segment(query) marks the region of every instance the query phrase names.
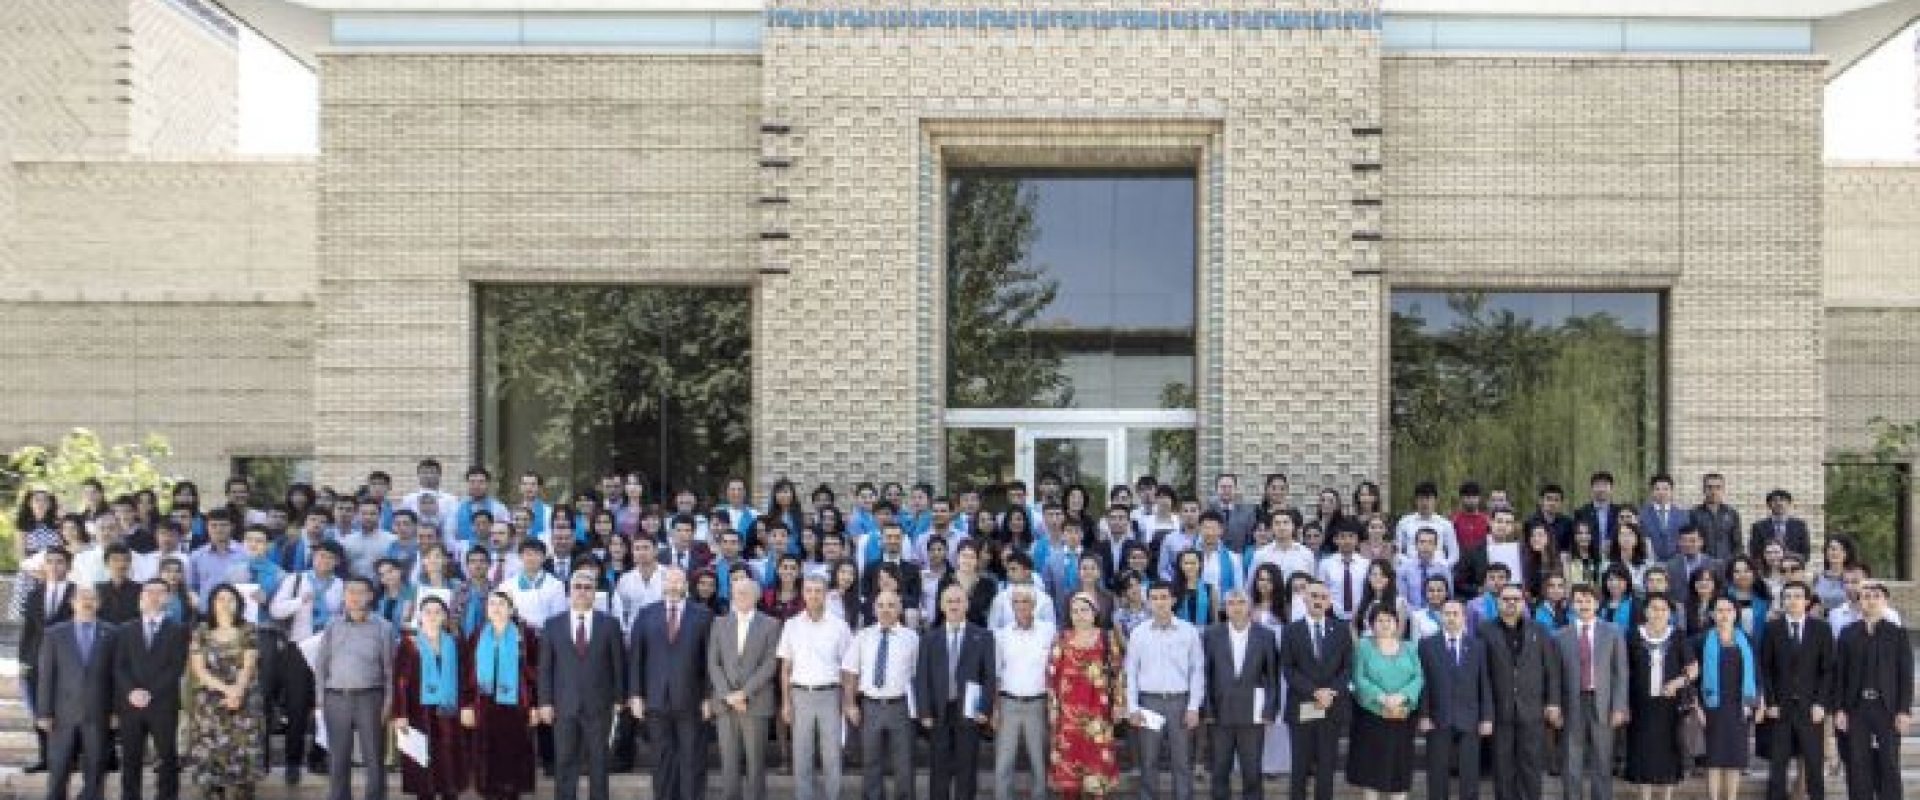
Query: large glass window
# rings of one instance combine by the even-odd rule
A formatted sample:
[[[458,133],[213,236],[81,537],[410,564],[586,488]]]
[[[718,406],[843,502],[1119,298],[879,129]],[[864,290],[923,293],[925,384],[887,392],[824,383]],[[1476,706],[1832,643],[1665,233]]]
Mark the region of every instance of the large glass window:
[[[947,397],[949,408],[1192,408],[1195,361],[1195,182],[1191,172],[1050,172],[985,170],[953,172],[948,183],[948,295]]]
[[[480,444],[484,459],[504,475],[531,470],[573,485],[586,485],[606,470],[636,471],[648,477],[654,491],[689,485],[711,498],[728,476],[748,476],[750,445],[750,309],[746,290],[681,287],[503,285],[483,287],[479,293],[479,342]]]
[[[1396,507],[1410,507],[1414,483],[1433,479],[1447,492],[1468,477],[1527,496],[1546,481],[1581,487],[1591,471],[1611,470],[1619,486],[1641,486],[1658,470],[1663,452],[1664,369],[1662,296],[1655,293],[1511,293],[1462,291],[1454,292],[1394,292],[1392,300],[1391,362],[1392,498]]]

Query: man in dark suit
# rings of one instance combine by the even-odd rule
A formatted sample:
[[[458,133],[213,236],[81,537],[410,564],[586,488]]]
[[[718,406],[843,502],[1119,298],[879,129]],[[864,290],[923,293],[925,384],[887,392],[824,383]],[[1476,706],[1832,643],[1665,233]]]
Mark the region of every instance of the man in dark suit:
[[[74,584],[68,580],[70,556],[62,547],[52,547],[41,554],[45,580],[30,592],[24,602],[23,623],[18,648],[23,680],[23,695],[32,713],[39,710],[35,707],[38,655],[47,629],[71,618],[72,608],[71,603]],[[28,774],[47,771],[47,732],[35,726],[38,754],[37,761],[24,769]]]
[[[1561,486],[1552,483],[1542,486],[1538,493],[1536,510],[1526,518],[1518,528],[1521,532],[1531,530],[1537,522],[1546,524],[1553,533],[1555,543],[1563,552],[1571,547],[1574,523],[1573,519],[1562,511],[1565,495]]]
[[[682,514],[673,518],[668,543],[659,549],[658,559],[660,564],[678,567],[689,575],[710,565],[714,557],[712,549],[705,544],[697,542],[694,538],[697,522],[691,514]]]
[[[1835,672],[1835,643],[1830,627],[1824,619],[1808,614],[1810,587],[1802,581],[1792,581],[1783,586],[1780,599],[1783,615],[1766,623],[1759,654],[1761,687],[1774,738],[1767,790],[1768,800],[1786,800],[1789,792],[1786,769],[1793,753],[1798,752],[1808,800],[1820,800],[1824,797],[1823,766],[1824,751],[1823,724],[1832,705],[1832,684]]]
[[[743,570],[732,574],[731,613],[713,622],[707,649],[707,673],[710,681],[721,761],[722,800],[766,800],[764,755],[768,726],[779,704],[775,679],[778,674],[777,649],[782,621],[756,609],[759,589],[753,574]]]
[[[1683,524],[1679,530],[1675,555],[1666,562],[1665,567],[1669,577],[1668,594],[1676,609],[1684,608],[1686,598],[1692,590],[1690,583],[1692,575],[1702,569],[1717,570],[1720,562],[1705,552],[1705,538],[1702,530],[1690,521]]]
[[[1212,800],[1230,800],[1230,776],[1236,760],[1240,766],[1242,800],[1258,800],[1263,796],[1264,780],[1261,765],[1265,726],[1274,722],[1281,708],[1279,648],[1271,629],[1252,623],[1249,600],[1244,590],[1236,588],[1225,593],[1226,622],[1210,626],[1203,632],[1202,647],[1206,662],[1205,711],[1212,720]]]
[[[568,610],[551,618],[541,628],[538,684],[544,704],[539,710],[542,719],[554,728],[556,775],[555,796],[561,800],[574,800],[583,763],[588,773],[590,800],[610,800],[608,737],[614,713],[623,702],[625,648],[620,627],[612,617],[594,610],[596,584],[592,573],[580,573],[569,581]]]
[[[1788,490],[1775,488],[1766,495],[1766,504],[1770,513],[1768,517],[1756,521],[1749,527],[1748,544],[1748,553],[1756,563],[1761,563],[1766,544],[1773,541],[1780,541],[1786,553],[1797,554],[1804,560],[1809,558],[1811,542],[1807,524],[1803,519],[1791,515],[1793,499]]]
[[[1497,618],[1481,623],[1479,634],[1485,645],[1488,675],[1493,696],[1495,800],[1537,800],[1541,799],[1546,735],[1542,720],[1556,726],[1561,722],[1559,660],[1549,634],[1527,614],[1523,590],[1515,585],[1499,590]]]
[[[47,783],[49,800],[65,800],[76,759],[84,777],[80,800],[101,800],[105,762],[107,721],[112,706],[114,627],[98,618],[99,597],[95,586],[74,586],[71,595],[72,619],[48,628],[38,654],[35,707],[38,728],[48,733],[49,778]]]
[[[895,521],[882,524],[879,535],[881,551],[878,558],[870,561],[863,558],[859,579],[860,596],[870,605],[880,590],[878,577],[880,570],[875,568],[882,564],[890,564],[896,578],[897,590],[905,608],[917,610],[921,607],[922,593],[920,566],[909,558],[905,551],[906,543],[903,529]]]
[[[145,751],[149,736],[155,747],[156,800],[177,800],[179,775],[177,736],[182,680],[186,667],[189,642],[188,632],[182,624],[166,619],[163,609],[169,594],[167,583],[153,578],[141,586],[138,615],[120,628],[113,656],[114,703],[126,765],[121,774],[122,800],[140,800],[142,796]]]
[[[930,760],[929,800],[975,800],[981,727],[989,721],[988,711],[997,690],[994,638],[986,629],[967,623],[968,598],[965,589],[954,583],[939,596],[944,624],[929,628],[922,637],[914,683],[921,726],[929,731],[930,752],[939,756]],[[969,685],[977,686],[975,707],[964,707]]]
[[[1574,519],[1576,523],[1585,522],[1593,532],[1595,545],[1601,553],[1606,551],[1606,547],[1618,529],[1619,515],[1624,507],[1613,500],[1614,479],[1612,473],[1603,470],[1592,474],[1590,478],[1590,501],[1575,510]]]
[[[1481,765],[1481,738],[1493,733],[1493,698],[1484,641],[1467,628],[1465,606],[1456,599],[1447,601],[1440,610],[1442,631],[1419,642],[1418,652],[1426,685],[1420,708],[1419,728],[1426,732],[1428,797],[1434,800],[1449,800],[1453,771],[1458,770],[1461,800],[1477,800]]]
[[[1208,508],[1220,516],[1222,527],[1222,539],[1231,550],[1239,552],[1252,542],[1258,514],[1256,504],[1240,501],[1237,475],[1223,472],[1216,480],[1216,493]]]
[[[704,784],[704,722],[710,715],[707,694],[708,645],[713,621],[712,613],[702,604],[687,601],[687,574],[676,568],[668,568],[662,578],[662,601],[647,606],[635,617],[628,660],[628,701],[632,717],[646,724],[657,755],[654,795],[662,800],[697,800]]]
[[[126,545],[116,543],[107,547],[103,558],[107,579],[97,585],[100,598],[100,619],[117,626],[132,620],[138,616],[142,586],[129,578],[132,561],[132,552]]]
[[[1348,625],[1327,614],[1331,596],[1325,584],[1316,580],[1308,586],[1307,616],[1288,624],[1283,635],[1281,667],[1287,686],[1283,717],[1291,732],[1290,800],[1305,800],[1308,774],[1314,775],[1314,800],[1333,800],[1337,744],[1350,716],[1350,688],[1353,642]]]
[[[1706,473],[1702,479],[1702,502],[1691,510],[1690,523],[1700,531],[1704,541],[1704,552],[1718,561],[1725,561],[1742,552],[1740,519],[1738,511],[1725,503],[1726,483],[1724,476],[1718,473]]]

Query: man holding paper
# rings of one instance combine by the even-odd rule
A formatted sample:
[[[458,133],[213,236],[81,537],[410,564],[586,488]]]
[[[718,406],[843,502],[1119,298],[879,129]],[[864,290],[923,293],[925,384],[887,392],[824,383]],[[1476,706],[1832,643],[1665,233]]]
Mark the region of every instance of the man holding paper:
[[[967,623],[968,594],[960,585],[949,583],[939,597],[944,623],[925,632],[914,682],[920,724],[929,731],[930,752],[940,755],[930,763],[929,800],[975,800],[980,739],[979,727],[988,721],[987,711],[996,690],[994,639],[986,629]]]
[[[1193,783],[1192,732],[1198,725],[1206,688],[1206,665],[1198,629],[1173,615],[1173,596],[1169,584],[1155,584],[1148,596],[1153,618],[1132,631],[1125,654],[1126,692],[1140,756],[1140,800],[1154,800],[1159,748],[1164,741],[1169,749],[1169,765],[1176,800],[1191,800]]]
[[[1290,623],[1283,634],[1281,665],[1287,689],[1283,716],[1290,727],[1292,754],[1289,800],[1305,800],[1308,775],[1313,775],[1315,800],[1332,800],[1338,740],[1348,725],[1353,646],[1349,625],[1328,616],[1331,599],[1327,585],[1315,580],[1307,588],[1307,616]]]
[[[1237,757],[1240,769],[1243,800],[1258,800],[1263,796],[1262,753],[1265,726],[1274,722],[1281,708],[1279,651],[1273,631],[1252,622],[1249,598],[1244,590],[1234,589],[1225,594],[1226,622],[1209,627],[1202,638],[1206,662],[1206,711],[1212,722],[1211,780],[1213,800],[1230,799],[1230,773]]]

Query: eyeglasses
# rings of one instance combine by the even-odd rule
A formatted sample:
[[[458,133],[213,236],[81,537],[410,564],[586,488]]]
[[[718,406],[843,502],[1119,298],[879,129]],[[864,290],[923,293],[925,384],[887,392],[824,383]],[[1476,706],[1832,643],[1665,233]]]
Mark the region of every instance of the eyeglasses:
[[[1516,604],[1522,602],[1522,598],[1515,596],[1503,596],[1499,598],[1501,603]]]

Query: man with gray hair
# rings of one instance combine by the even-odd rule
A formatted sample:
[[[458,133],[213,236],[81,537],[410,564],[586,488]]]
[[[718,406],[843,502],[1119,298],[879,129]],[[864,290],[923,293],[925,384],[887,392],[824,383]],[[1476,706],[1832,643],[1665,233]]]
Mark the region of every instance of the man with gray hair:
[[[994,649],[999,685],[993,718],[995,737],[994,800],[1011,800],[1017,755],[1024,744],[1032,777],[1031,800],[1043,800],[1046,796],[1046,753],[1050,743],[1047,728],[1047,669],[1055,631],[1053,624],[1036,620],[1037,594],[1032,585],[1014,584],[1008,590],[1014,623],[994,631]]]
[[[860,631],[843,657],[844,711],[850,725],[859,727],[864,772],[863,791],[864,800],[884,800],[884,776],[891,771],[894,783],[894,798],[909,800],[913,797],[912,749],[914,738],[910,693],[918,658],[918,634],[900,624],[903,603],[900,593],[883,589],[873,599],[876,623]]]
[[[837,800],[840,796],[842,773],[842,750],[840,717],[841,667],[852,640],[850,629],[839,617],[826,613],[827,584],[823,576],[808,576],[801,587],[805,611],[784,623],[776,651],[781,663],[781,682],[787,689],[782,707],[782,719],[792,726],[795,791],[796,800]],[[816,782],[816,769],[824,771],[823,781]],[[816,756],[822,762],[816,768]]]

